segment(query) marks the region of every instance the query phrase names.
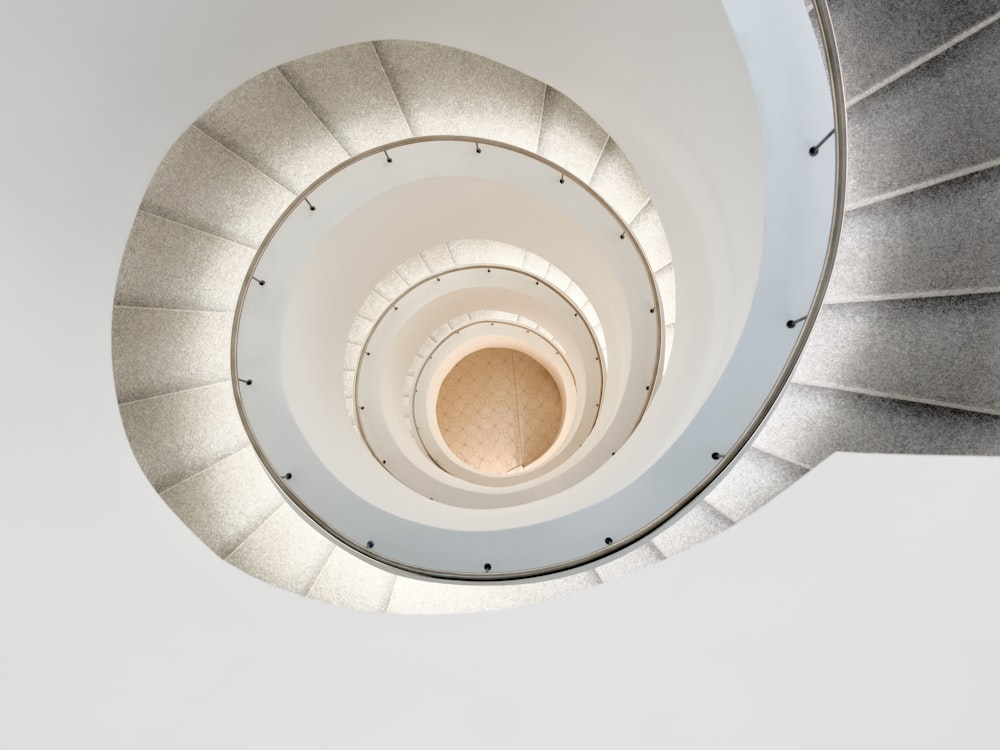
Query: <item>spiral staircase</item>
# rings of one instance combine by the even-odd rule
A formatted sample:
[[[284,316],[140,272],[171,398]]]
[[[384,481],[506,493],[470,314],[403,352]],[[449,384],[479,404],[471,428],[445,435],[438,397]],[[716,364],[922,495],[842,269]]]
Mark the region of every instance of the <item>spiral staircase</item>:
[[[502,66],[447,48],[396,41],[353,45],[280,66],[247,82],[214,105],[176,142],[149,185],[126,248],[115,296],[113,339],[116,385],[123,422],[138,462],[166,503],[216,554],[253,576],[303,595],[356,609],[397,613],[473,611],[513,606],[593,586],[670,557],[742,520],[835,451],[991,455],[1000,452],[1000,400],[997,395],[1000,270],[995,214],[1000,198],[1000,143],[995,126],[1000,80],[1000,2],[942,3],[923,1],[888,12],[869,3],[831,1],[849,107],[848,206],[839,254],[825,303],[795,375],[767,424],[730,473],[686,514],[647,543],[611,562],[563,577],[515,585],[481,586],[416,580],[375,567],[336,546],[301,519],[278,492],[251,449],[231,396],[229,342],[238,294],[255,251],[288,204],[333,165],[373,147],[414,136],[447,133],[506,141],[562,164],[608,201],[641,241],[665,300],[673,293],[670,256],[662,228],[638,175],[608,134],[562,94]],[[419,75],[430,57],[440,74],[432,83]]]

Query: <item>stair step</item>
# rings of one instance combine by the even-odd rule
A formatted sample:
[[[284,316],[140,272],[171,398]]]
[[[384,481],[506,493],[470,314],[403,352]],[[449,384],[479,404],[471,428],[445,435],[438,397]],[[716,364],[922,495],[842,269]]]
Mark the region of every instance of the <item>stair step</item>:
[[[383,144],[409,137],[411,133],[387,80],[381,64],[371,43],[362,43],[337,48],[309,56],[279,67],[293,87],[347,152],[354,155]]]
[[[844,301],[859,297],[1000,288],[1000,168],[993,168],[849,212],[846,216],[834,271],[826,297],[827,302]]]
[[[154,175],[142,202],[142,210],[256,249],[293,197],[288,191],[201,131],[193,127],[187,130],[171,148]]]
[[[442,243],[426,250],[420,253],[420,256],[432,273],[440,273],[451,269],[455,267],[454,260],[446,243]]]
[[[789,385],[768,422],[754,443],[756,447],[801,465],[813,467],[836,451],[887,453],[956,455],[1000,455],[1000,418],[995,416],[793,383]]]
[[[831,0],[830,9],[837,37],[847,99],[851,100],[1000,10],[1000,4],[995,0],[908,0],[904,2],[872,2],[868,0]]]
[[[671,325],[676,322],[676,291],[675,272],[672,264],[662,268],[655,273],[654,278],[661,301],[663,320],[664,324]]]
[[[230,376],[229,346],[232,328],[232,313],[188,311],[140,307],[117,307],[113,309],[112,328],[112,350],[115,384],[119,403],[148,398],[229,380]]]
[[[589,570],[561,578],[511,585],[477,585],[422,581],[401,576],[397,577],[388,608],[389,613],[404,614],[452,614],[504,609],[547,600],[600,584],[600,579],[594,571]]]
[[[120,408],[123,425],[128,439],[140,467],[154,488],[160,492],[248,446],[248,440],[238,414],[229,382],[123,404]]]
[[[285,501],[261,465],[255,453],[249,446],[160,493],[165,502],[192,531],[211,549],[222,558],[229,555]]]
[[[665,558],[669,558],[712,537],[733,525],[732,521],[714,508],[703,502],[699,502],[682,516],[653,538],[652,543]]]
[[[1000,294],[971,295],[828,305],[822,309],[794,376],[796,382],[838,387],[908,399],[989,411],[1000,409]]]
[[[456,265],[486,265],[495,264],[519,268],[523,267],[526,253],[523,249],[504,243],[489,240],[469,239],[448,241],[448,248]]]
[[[375,45],[390,83],[414,135],[462,135],[502,141],[533,152],[537,149],[545,89],[544,84],[506,66],[458,49],[420,42],[400,41],[380,41]]]
[[[278,69],[272,69],[249,80],[222,98],[196,121],[195,126],[296,194],[300,193],[319,177],[348,157],[346,152],[291,86],[283,74]]]
[[[567,97],[551,87],[546,87],[538,149],[540,155],[554,162],[579,179],[588,183],[593,175],[608,139],[608,134],[586,112]]]
[[[360,559],[340,548],[335,548],[308,593],[308,597],[352,609],[371,612],[384,612],[388,607],[396,576]]]
[[[996,103],[1000,97],[1000,23],[995,23],[918,68],[851,108],[849,112],[849,134],[848,205],[856,204],[993,160],[1000,156],[1000,128],[996,127]]]
[[[614,140],[609,140],[604,150],[590,182],[590,187],[612,207],[626,224],[631,223],[645,206],[649,199],[649,194],[634,167]]]
[[[420,254],[410,258],[395,269],[404,280],[409,287],[429,277],[432,273]]]
[[[672,257],[665,231],[658,213],[651,202],[647,203],[630,223],[630,230],[638,241],[649,265],[654,272],[672,263]]]
[[[333,543],[302,519],[287,503],[283,504],[241,544],[226,559],[234,566],[263,581],[295,593],[306,594],[310,587],[317,578],[334,549]]]
[[[245,273],[254,254],[252,249],[144,212],[138,212],[128,240],[119,273],[115,296],[115,305],[233,312]]]
[[[706,495],[706,502],[737,523],[768,502],[804,475],[807,469],[751,447],[740,458],[736,464],[717,486]]]
[[[631,574],[664,560],[663,555],[653,543],[647,543],[640,546],[624,555],[609,562],[598,566],[595,571],[604,584]]]

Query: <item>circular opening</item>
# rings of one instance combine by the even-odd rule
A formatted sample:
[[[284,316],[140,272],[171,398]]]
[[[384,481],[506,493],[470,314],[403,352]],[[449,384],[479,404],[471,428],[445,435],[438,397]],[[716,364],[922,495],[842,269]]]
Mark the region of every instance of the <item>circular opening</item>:
[[[546,367],[526,353],[509,348],[492,347],[478,350],[462,358],[445,376],[437,397],[435,415],[443,440],[461,461],[481,472],[499,476],[531,465],[549,450],[560,433],[565,416],[563,399],[556,381]]]

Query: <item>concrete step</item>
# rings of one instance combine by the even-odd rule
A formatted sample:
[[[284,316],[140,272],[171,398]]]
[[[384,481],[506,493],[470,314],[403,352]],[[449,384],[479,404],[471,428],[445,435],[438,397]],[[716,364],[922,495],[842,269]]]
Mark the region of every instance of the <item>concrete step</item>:
[[[970,295],[828,305],[823,308],[795,373],[795,382],[833,387],[975,410],[1000,411],[1000,294]]]
[[[308,592],[309,597],[347,608],[370,612],[383,612],[387,609],[397,576],[358,558],[342,549],[336,547]]]
[[[229,344],[232,328],[232,314],[227,312],[186,311],[155,308],[115,306],[112,319],[112,354],[116,389],[119,403],[143,399],[230,380]]]
[[[996,127],[996,104],[1000,96],[1000,23],[994,23],[882,89],[849,110],[849,130],[848,206],[857,205],[894,194],[1000,158],[1000,128]]]
[[[254,254],[252,249],[159,217],[139,211],[128,240],[119,273],[115,296],[115,305],[232,312],[235,308],[242,281]]]
[[[829,5],[838,42],[847,100],[852,100],[1000,11],[999,0],[893,0],[878,2],[867,0],[831,0]]]
[[[590,182],[608,140],[608,134],[583,110],[567,97],[551,87],[546,87],[538,147],[538,154],[551,160],[582,181]]]
[[[247,447],[162,492],[163,499],[186,525],[210,548],[221,557],[227,557],[285,501],[283,497],[262,467],[253,450]]]
[[[760,449],[809,469],[836,451],[945,455],[1000,455],[1000,417],[985,414],[859,394],[835,389],[791,384],[754,444]]]
[[[279,67],[287,80],[349,154],[354,155],[383,144],[408,137],[411,133],[372,44],[367,42],[337,48],[309,56]]]
[[[289,191],[197,128],[192,127],[187,130],[171,148],[154,175],[141,204],[142,210],[254,249],[258,248],[272,226],[294,197]]]
[[[908,296],[1000,289],[1000,166],[849,212],[846,216],[836,262],[826,298],[829,303],[891,296]]]
[[[347,158],[348,154],[293,88],[279,69],[272,69],[247,81],[221,99],[196,121],[195,126],[259,169],[293,193],[301,193],[315,180]]]
[[[406,119],[415,135],[462,135],[502,141],[533,152],[537,151],[545,90],[545,84],[496,62],[458,49],[418,42],[398,41],[381,41],[374,45]]]
[[[234,566],[263,581],[295,593],[306,594],[317,578],[335,548],[328,539],[302,519],[290,505],[282,503],[253,533],[226,558]]]
[[[125,432],[141,469],[155,489],[160,492],[248,446],[248,440],[238,415],[230,384],[227,382],[123,404],[120,409]]]

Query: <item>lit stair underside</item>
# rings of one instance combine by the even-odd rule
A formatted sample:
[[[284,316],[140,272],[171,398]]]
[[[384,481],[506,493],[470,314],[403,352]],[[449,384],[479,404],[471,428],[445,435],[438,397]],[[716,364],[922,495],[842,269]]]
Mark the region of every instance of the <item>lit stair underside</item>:
[[[417,133],[459,133],[466,124],[480,137],[509,140],[560,162],[593,185],[642,234],[648,198],[636,175],[621,171],[621,151],[594,122],[558,92],[531,84],[501,66],[480,65],[474,90],[510,92],[496,131],[473,104],[450,120],[421,116],[444,91],[466,90],[468,74],[447,50],[443,78],[426,87],[414,71],[436,54],[434,47],[399,42],[357,45],[301,60],[256,78],[220,102],[182,136],[153,179],[128,245],[116,294],[114,353],[123,421],[140,464],[164,499],[216,553],[262,579],[312,597],[360,609],[395,612],[473,611],[525,603],[606,581],[670,556],[720,531],[754,511],[833,451],[999,454],[1000,434],[997,355],[1000,333],[1000,131],[995,126],[1000,110],[1000,2],[919,1],[891,7],[873,0],[831,0],[849,103],[850,184],[841,251],[823,313],[791,385],[755,443],[716,489],[664,533],[621,559],[563,579],[507,586],[452,585],[402,579],[359,561],[317,534],[285,504],[256,461],[238,422],[225,371],[209,356],[195,369],[159,352],[144,364],[133,360],[143,332],[157,321],[197,352],[196,331],[219,325],[211,314],[230,318],[244,270],[267,230],[296,192],[347,155]],[[650,264],[670,272],[666,247]]]

